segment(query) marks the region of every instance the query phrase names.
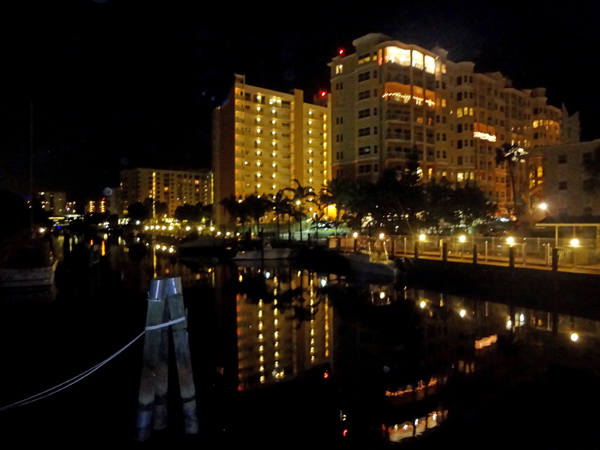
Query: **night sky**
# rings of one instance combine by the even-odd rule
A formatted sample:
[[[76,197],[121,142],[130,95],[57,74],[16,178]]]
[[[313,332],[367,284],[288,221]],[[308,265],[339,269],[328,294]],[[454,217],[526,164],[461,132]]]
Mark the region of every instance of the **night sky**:
[[[478,72],[499,71],[513,80],[516,88],[546,87],[550,104],[560,107],[564,101],[570,112],[581,111],[583,141],[600,138],[600,91],[597,86],[599,64],[595,52],[600,43],[600,3],[572,1],[556,8],[548,2],[421,1],[408,4],[404,1],[296,3],[306,8],[289,14],[289,5],[282,3],[281,9],[266,9],[260,2],[216,3],[181,1],[151,2],[112,0],[18,2],[18,9],[0,11],[2,88],[0,100],[0,188],[27,193],[29,174],[30,103],[34,111],[34,184],[36,190],[66,190],[70,199],[80,200],[101,195],[103,188],[117,186],[119,169],[139,167],[210,168],[210,112],[213,105],[222,101],[235,72],[245,74],[247,83],[283,91],[304,89],[307,101],[320,89],[329,89],[328,63],[341,47],[351,52],[353,39],[371,32],[382,32],[404,42],[428,48],[438,45],[448,50],[451,61],[472,60]]]

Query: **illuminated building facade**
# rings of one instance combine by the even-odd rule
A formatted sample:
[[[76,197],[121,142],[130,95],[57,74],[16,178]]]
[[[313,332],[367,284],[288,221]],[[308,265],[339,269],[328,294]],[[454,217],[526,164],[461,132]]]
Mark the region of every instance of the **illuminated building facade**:
[[[198,203],[205,205],[213,204],[213,181],[212,172],[205,170],[184,171],[146,168],[126,169],[120,172],[119,205],[119,213],[124,214],[128,207],[137,202],[143,202],[149,198],[167,204],[169,217],[174,217],[176,208],[186,203],[194,205]]]
[[[589,194],[585,192],[584,187],[587,177],[583,169],[585,161],[594,160],[599,156],[595,153],[600,150],[600,139],[588,142],[563,144],[537,148],[531,151],[528,161],[529,179],[529,211],[534,221],[539,221],[549,215],[556,218],[565,217],[600,216],[600,200],[596,194]],[[546,204],[546,209],[539,208],[541,204]]]
[[[347,55],[342,52],[330,62],[332,99],[332,177],[365,178],[375,180],[384,169],[403,169],[410,154],[416,152],[423,182],[445,179],[455,184],[475,180],[485,193],[502,203],[512,201],[509,177],[504,164],[495,165],[496,148],[506,142],[525,148],[557,144],[564,140],[579,142],[579,120],[577,114],[569,117],[565,108],[561,109],[548,105],[544,88],[517,89],[500,73],[476,73],[472,62],[453,62],[448,60],[446,50],[437,47],[430,51],[417,46],[402,43],[382,34],[370,34],[354,40],[355,53]],[[526,165],[519,165],[515,179],[521,193],[527,192]]]
[[[43,210],[49,213],[53,216],[63,216],[67,214],[67,209],[66,192],[58,192],[45,191],[37,193],[37,197]]]
[[[212,149],[216,207],[215,212],[217,223],[222,224],[228,221],[224,208],[218,204],[222,199],[234,196],[239,199],[252,195],[274,195],[284,188],[295,186],[292,180],[297,180],[303,187],[311,187],[317,191],[330,179],[329,130],[328,94],[322,92],[314,104],[305,103],[303,91],[295,89],[291,94],[275,91],[246,84],[244,75],[236,75],[233,89],[226,104],[213,112]]]

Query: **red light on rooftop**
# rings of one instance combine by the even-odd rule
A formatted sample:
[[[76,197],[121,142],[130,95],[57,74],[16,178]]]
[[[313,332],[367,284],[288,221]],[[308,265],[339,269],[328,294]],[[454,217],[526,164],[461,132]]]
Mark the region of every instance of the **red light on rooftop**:
[[[319,92],[320,97],[325,97],[327,94],[327,92],[322,90],[322,91]]]
[[[339,49],[339,55],[342,56],[343,56],[345,52],[344,49]]]
[[[345,438],[348,434],[348,431],[349,430],[345,429],[343,431],[343,435]]]
[[[323,378],[326,379],[330,376],[329,375],[328,371],[325,371],[323,375]]]

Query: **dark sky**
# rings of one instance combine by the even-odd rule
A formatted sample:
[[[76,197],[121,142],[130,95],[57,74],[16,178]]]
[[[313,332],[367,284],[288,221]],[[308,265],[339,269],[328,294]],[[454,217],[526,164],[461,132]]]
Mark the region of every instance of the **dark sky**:
[[[268,9],[260,2],[225,2],[89,0],[17,2],[18,8],[0,11],[2,89],[0,93],[0,188],[26,193],[29,179],[29,151],[30,103],[33,99],[34,121],[34,181],[36,190],[66,190],[72,200],[101,195],[103,188],[117,186],[119,169],[131,167],[210,167],[210,110],[231,81],[233,72],[246,74],[248,83],[284,91],[302,88],[309,100],[318,90],[330,88],[327,64],[341,46],[351,52],[351,40],[370,32],[385,32],[399,40],[429,48],[438,45],[448,50],[451,61],[474,60],[477,72],[500,71],[512,79],[516,88],[546,87],[550,103],[559,107],[565,102],[570,112],[581,111],[584,141],[600,137],[600,91],[596,86],[599,65],[595,52],[600,43],[600,3],[571,1],[555,7],[548,2],[423,1],[411,3],[403,1],[353,2],[332,1],[291,13],[288,4],[281,3],[281,8]]]

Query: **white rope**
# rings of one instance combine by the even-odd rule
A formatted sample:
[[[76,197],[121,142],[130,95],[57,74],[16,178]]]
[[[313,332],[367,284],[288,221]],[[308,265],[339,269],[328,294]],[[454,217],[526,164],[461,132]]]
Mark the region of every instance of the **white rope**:
[[[168,322],[153,326],[147,326],[145,329],[146,331],[151,330],[153,330],[169,326],[183,321],[187,319],[184,317],[180,317],[182,318],[175,319]]]
[[[185,316],[171,321],[157,325],[148,327],[141,333],[121,349],[95,366],[70,379],[51,388],[32,396],[9,405],[0,408],[0,412],[35,402],[44,398],[48,397],[61,391],[83,379],[100,368],[105,364],[110,361],[124,351],[142,336],[144,335],[147,330],[153,330],[169,326],[186,320]]]

